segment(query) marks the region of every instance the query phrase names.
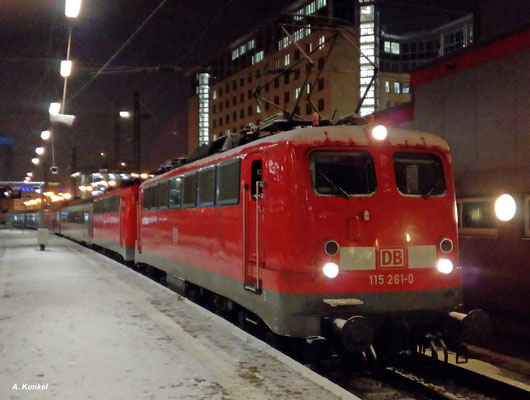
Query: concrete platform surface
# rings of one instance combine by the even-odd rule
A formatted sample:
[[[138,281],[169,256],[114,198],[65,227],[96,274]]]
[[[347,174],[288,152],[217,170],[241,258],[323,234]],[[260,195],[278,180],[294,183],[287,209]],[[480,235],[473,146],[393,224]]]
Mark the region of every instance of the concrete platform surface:
[[[52,236],[45,252],[38,251],[35,231],[0,230],[0,399],[243,399],[358,399],[356,397],[227,322],[120,264],[66,239]]]

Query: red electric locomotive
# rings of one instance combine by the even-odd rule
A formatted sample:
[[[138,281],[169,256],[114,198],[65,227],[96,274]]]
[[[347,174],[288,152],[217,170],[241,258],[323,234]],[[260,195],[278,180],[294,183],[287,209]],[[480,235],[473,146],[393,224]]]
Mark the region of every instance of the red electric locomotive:
[[[272,135],[196,161],[146,181],[141,186],[136,262],[148,264],[166,272],[168,281],[178,284],[200,286],[256,315],[278,334],[303,338],[339,335],[347,349],[357,353],[367,350],[376,336],[390,333],[390,321],[399,321],[421,336],[449,315],[460,319],[466,315],[451,312],[462,306],[462,275],[458,260],[458,247],[454,189],[449,149],[444,139],[425,133],[365,125],[361,126],[328,126],[301,128]]]
[[[114,190],[94,198],[93,208],[92,225],[93,234],[92,243],[112,251],[120,255],[126,261],[134,261],[137,219],[136,218],[136,206],[138,198],[138,186],[131,186]]]

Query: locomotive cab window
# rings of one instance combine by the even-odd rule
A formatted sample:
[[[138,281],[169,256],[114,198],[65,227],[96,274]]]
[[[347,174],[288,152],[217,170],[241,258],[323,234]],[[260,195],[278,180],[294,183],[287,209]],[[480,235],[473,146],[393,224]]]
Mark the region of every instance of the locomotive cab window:
[[[221,205],[234,205],[239,203],[240,181],[240,163],[239,159],[223,161],[218,167],[217,174],[217,183],[216,187],[217,193],[217,197],[216,204]]]
[[[151,186],[149,190],[150,190],[150,209],[157,209],[158,205],[158,197],[159,199],[158,192],[158,184],[154,184],[156,185]]]
[[[370,195],[376,192],[377,186],[374,163],[372,155],[366,151],[314,151],[309,157],[312,185],[314,192],[319,195],[329,197],[348,197],[354,195]]]
[[[439,157],[434,154],[428,153],[396,152],[393,156],[393,162],[397,187],[400,193],[404,195],[420,195],[424,197],[437,196],[446,194],[446,186],[442,163]]]

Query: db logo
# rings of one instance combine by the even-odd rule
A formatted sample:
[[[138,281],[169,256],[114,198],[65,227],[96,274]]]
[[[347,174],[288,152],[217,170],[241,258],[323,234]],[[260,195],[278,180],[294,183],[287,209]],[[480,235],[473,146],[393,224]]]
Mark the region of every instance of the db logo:
[[[405,258],[404,249],[388,248],[390,249],[380,249],[380,267],[405,267]]]

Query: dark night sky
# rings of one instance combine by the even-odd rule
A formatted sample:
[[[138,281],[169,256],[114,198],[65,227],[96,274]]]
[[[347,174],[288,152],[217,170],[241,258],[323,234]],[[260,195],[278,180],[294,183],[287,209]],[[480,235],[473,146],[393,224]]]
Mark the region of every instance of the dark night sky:
[[[68,85],[67,112],[78,116],[73,128],[56,128],[56,160],[62,172],[69,172],[70,148],[75,145],[78,150],[78,167],[102,167],[105,162],[99,155],[100,151],[112,153],[113,115],[118,106],[132,110],[133,92],[139,90],[143,112],[153,116],[142,122],[143,147],[142,162],[146,168],[154,169],[166,159],[183,155],[186,150],[186,111],[190,88],[182,72],[133,72],[93,75],[97,70],[111,58],[158,6],[163,5],[112,62],[112,66],[145,67],[167,64],[188,68],[205,63],[224,47],[258,23],[276,13],[293,1],[287,0],[83,0],[81,15],[73,23],[71,58],[74,62],[74,70]],[[47,111],[50,101],[60,101],[64,83],[59,74],[60,60],[66,58],[67,22],[64,16],[64,0],[2,0],[0,4],[0,114],[0,135],[15,138],[15,167],[11,178],[21,180],[30,169],[34,148],[41,144],[40,131],[49,127]],[[423,25],[433,12],[437,15],[440,1],[421,0],[422,6],[414,8],[410,4],[420,0],[386,0],[396,7],[385,7],[403,22],[395,26],[397,31]],[[475,0],[448,0],[443,2],[445,18],[453,19],[461,15],[461,9],[471,9]],[[123,121],[122,126],[123,159],[131,159],[132,121]],[[33,168],[35,179],[42,179],[42,168]],[[523,0],[506,0],[515,4],[524,4]],[[491,3],[499,0],[486,0]]]

